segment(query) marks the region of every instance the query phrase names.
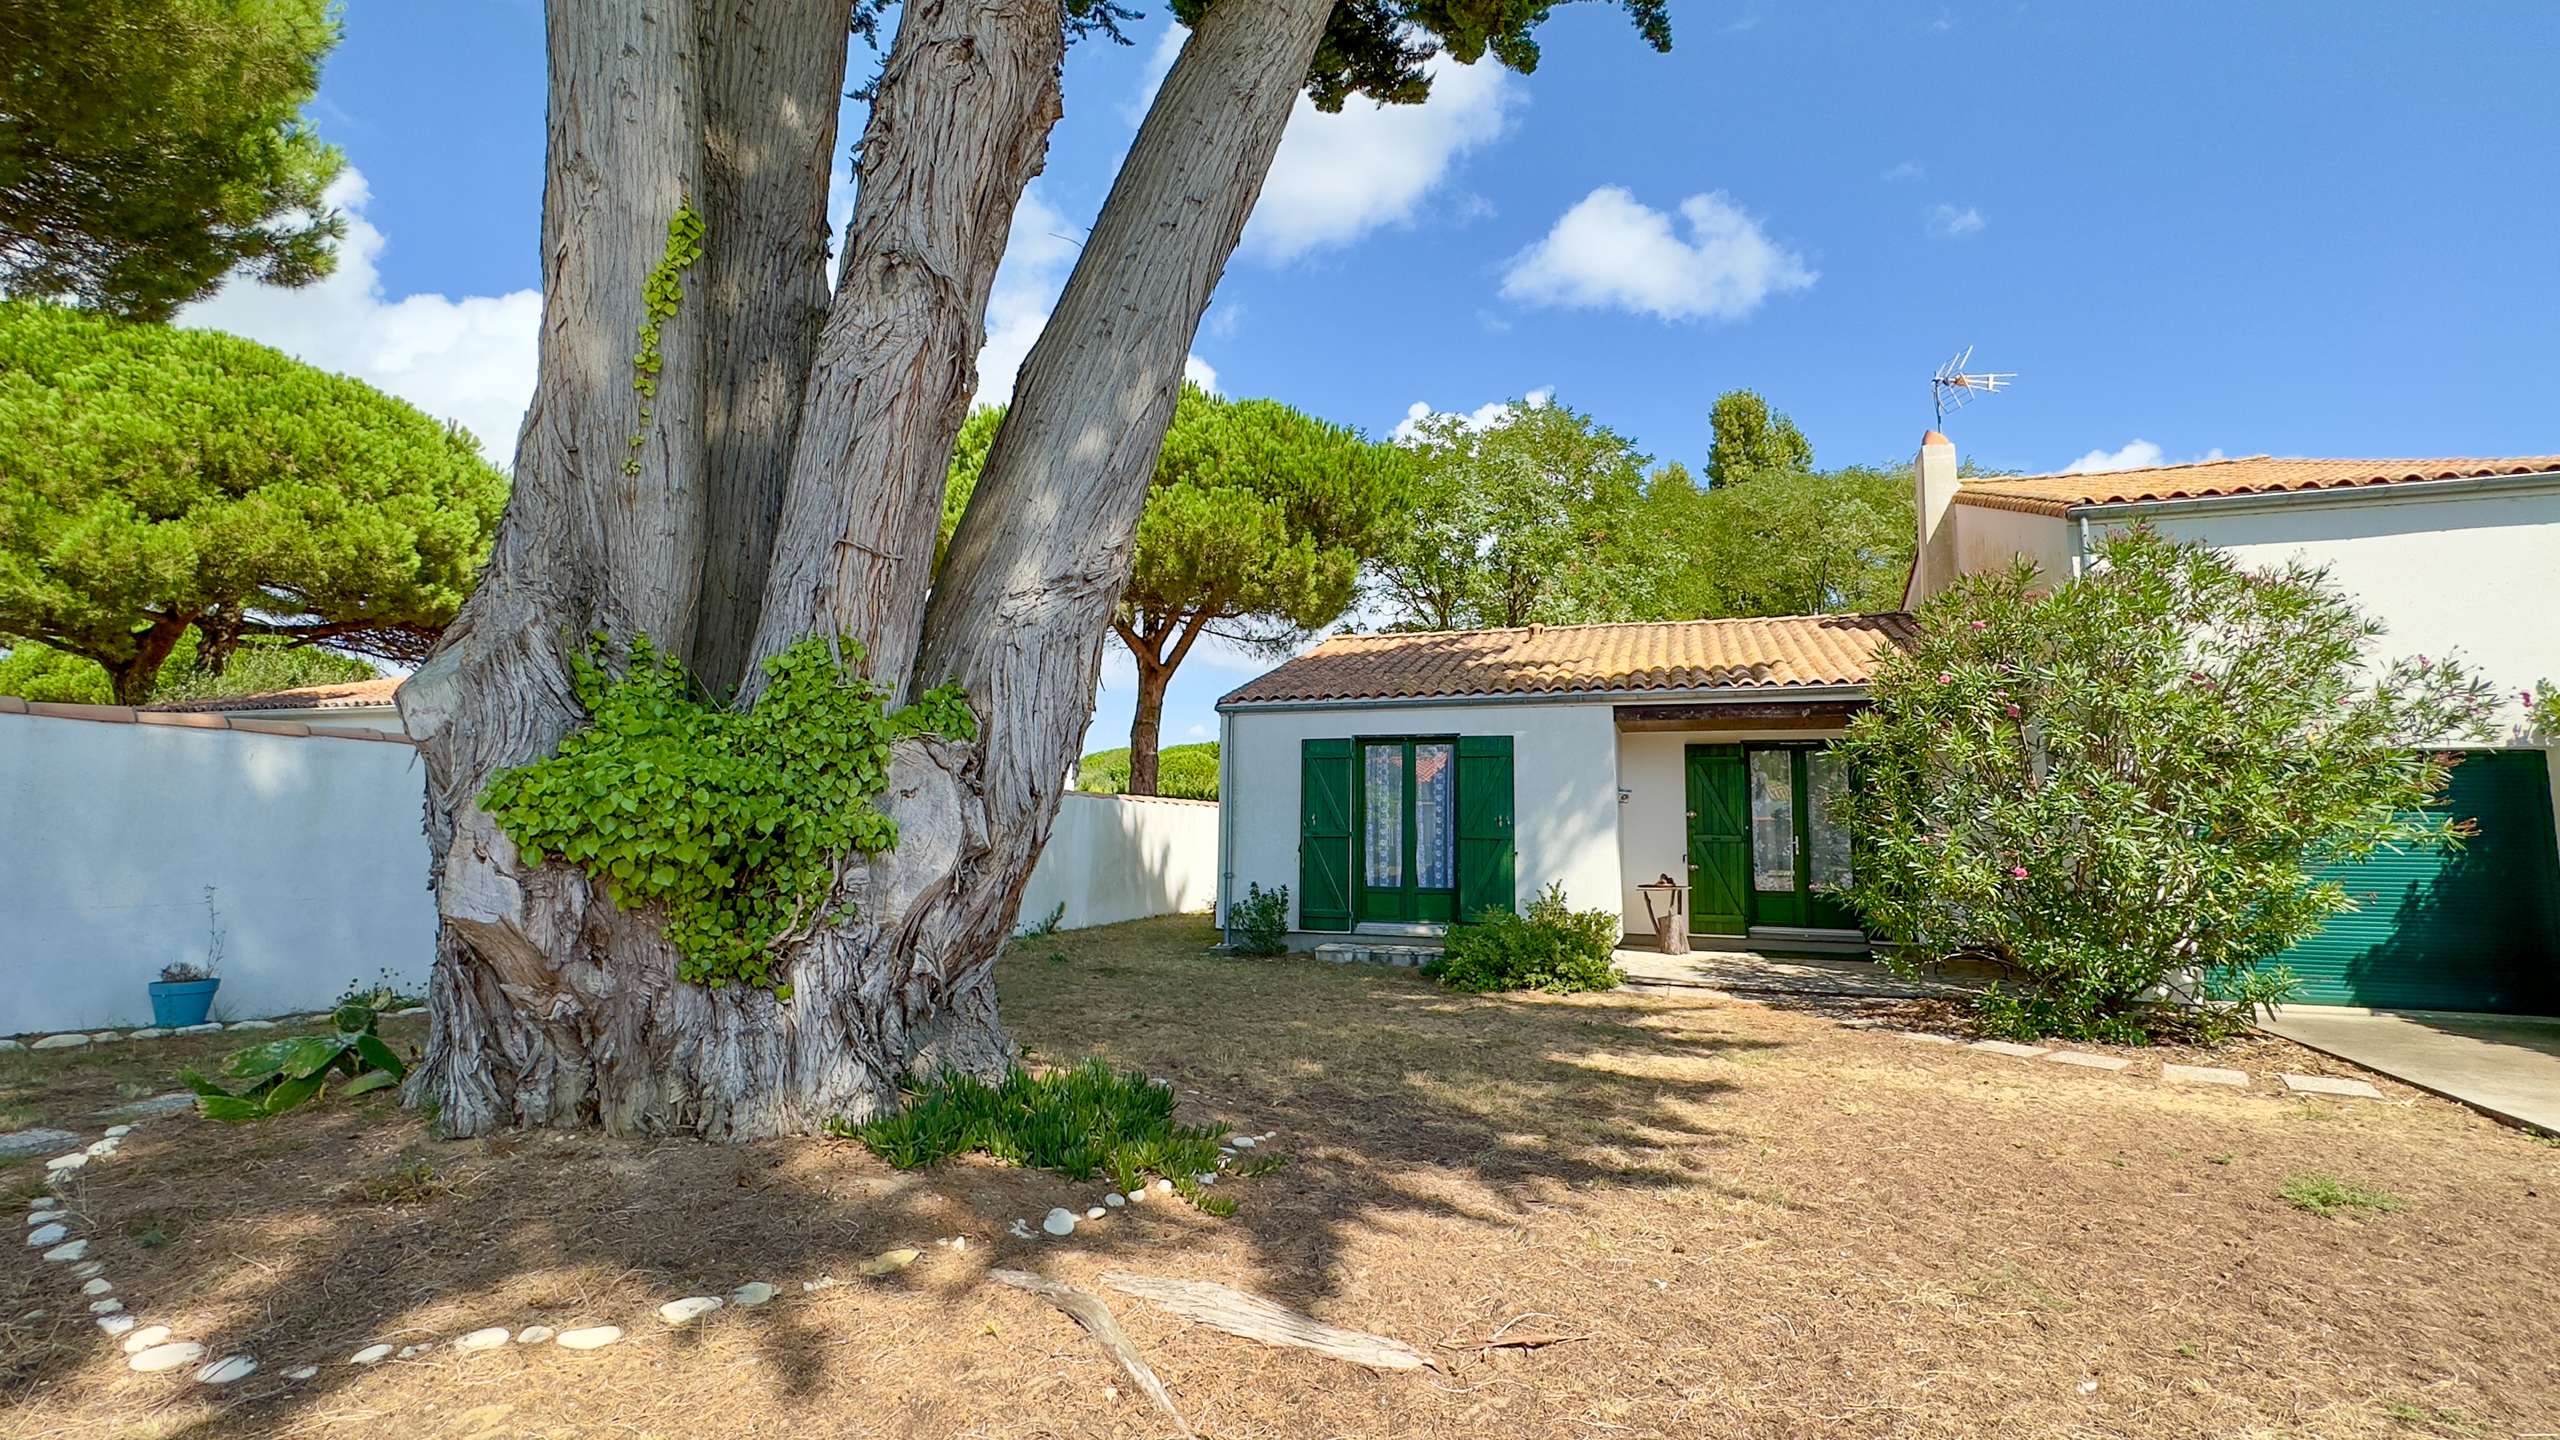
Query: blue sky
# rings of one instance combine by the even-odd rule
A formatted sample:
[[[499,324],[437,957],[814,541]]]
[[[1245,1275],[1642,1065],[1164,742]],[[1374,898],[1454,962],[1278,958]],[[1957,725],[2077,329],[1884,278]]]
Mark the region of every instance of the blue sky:
[[[2547,82],[2560,8],[2544,4],[1790,5],[1678,3],[1673,54],[1653,55],[1608,5],[1560,6],[1534,76],[1451,69],[1428,107],[1294,119],[1269,191],[1194,349],[1225,394],[1268,395],[1384,436],[1417,405],[1460,412],[1545,389],[1671,459],[1702,459],[1712,397],[1748,385],[1797,418],[1826,464],[1900,458],[1929,422],[1927,373],[1961,346],[2019,382],[1948,425],[1968,458],[2024,470],[2212,454],[2503,455],[2560,450],[2560,93]],[[342,195],[358,222],[341,275],[316,293],[234,288],[187,318],[256,336],[465,420],[503,453],[531,382],[544,105],[541,15],[531,0],[352,1],[313,116],[361,175]],[[990,320],[989,391],[1027,346],[1118,163],[1165,47],[1159,6],[1124,48],[1088,41],[1069,59],[1065,120],[1022,214]],[[1178,676],[1164,727],[1168,744],[1214,731],[1213,701],[1260,663],[1210,652]],[[1113,657],[1088,748],[1122,743],[1130,704],[1126,659]]]

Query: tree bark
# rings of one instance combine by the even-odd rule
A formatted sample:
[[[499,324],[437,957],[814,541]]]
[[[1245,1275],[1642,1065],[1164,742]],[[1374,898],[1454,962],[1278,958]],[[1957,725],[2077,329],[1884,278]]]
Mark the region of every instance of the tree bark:
[[[762,600],[806,385],[828,305],[826,201],[847,59],[846,0],[702,0],[704,191],[700,201],[709,243],[696,271],[695,303],[705,338],[704,450],[708,484],[704,570],[691,670],[716,695],[733,691],[744,674]]]
[[[1129,795],[1160,795],[1161,720],[1164,701],[1170,680],[1207,623],[1208,613],[1204,610],[1183,621],[1162,618],[1151,626],[1143,615],[1135,623],[1115,617],[1112,627],[1134,658],[1137,676],[1130,735],[1130,771],[1126,791]],[[1163,643],[1170,637],[1174,643],[1168,652]]]
[[[527,868],[475,799],[495,771],[549,754],[577,717],[565,658],[591,629],[693,654],[703,546],[732,512],[704,472],[724,349],[699,331],[710,306],[689,303],[666,327],[659,399],[644,425],[630,390],[631,333],[668,213],[704,182],[701,33],[671,0],[553,0],[551,151],[545,209],[546,304],[540,389],[520,443],[515,494],[482,585],[400,701],[428,761],[428,823],[442,920],[427,1051],[405,1093],[436,1105],[446,1134],[544,1122],[733,1139],[797,1132],[892,1105],[904,1078],[946,1070],[992,1075],[1013,1056],[996,1014],[993,972],[1087,718],[1105,624],[1127,577],[1136,521],[1197,322],[1257,193],[1333,0],[1278,0],[1213,7],[1165,83],[1048,332],[1026,366],[1016,406],[918,631],[948,450],[970,390],[983,307],[1008,220],[1057,110],[1057,0],[918,0],[907,10],[876,100],[847,269],[810,370],[754,655],[770,655],[811,632],[850,633],[874,648],[874,673],[894,688],[957,679],[983,722],[977,742],[902,741],[877,804],[900,828],[893,851],[840,863],[833,922],[778,956],[793,995],[682,984],[657,914],[616,908],[574,867]],[[622,474],[633,433],[644,437],[639,477]]]
[[[442,922],[430,989],[430,1043],[405,1092],[412,1102],[434,1102],[449,1133],[474,1135],[504,1123],[555,1118],[528,1086],[564,1064],[553,1026],[577,1004],[546,973],[568,937],[598,928],[627,931],[633,965],[646,965],[655,934],[554,872],[528,873],[475,799],[495,772],[549,754],[580,716],[567,660],[596,630],[625,639],[641,633],[676,655],[690,651],[704,531],[702,400],[705,350],[699,305],[684,306],[660,328],[661,373],[644,421],[632,360],[646,279],[662,258],[669,219],[700,186],[701,65],[691,0],[554,0],[547,8],[550,110],[542,234],[545,302],[535,399],[520,433],[510,501],[483,576],[428,660],[400,689],[397,703],[426,763],[426,830]]]
[[[1050,320],[1024,364],[1011,405],[929,601],[917,680],[959,683],[991,723],[981,749],[995,868],[1009,892],[1000,913],[1009,918],[1044,839],[1087,719],[1108,619],[1129,577],[1140,509],[1175,405],[1195,328],[1256,201],[1333,0],[1262,0],[1210,7],[1161,86]],[[1001,935],[983,937],[990,961]]]
[[[150,627],[136,636],[134,653],[122,661],[100,661],[109,676],[113,703],[124,706],[139,706],[147,703],[163,664],[183,638],[190,622],[187,618],[163,616],[154,620]]]
[[[813,370],[752,655],[760,663],[808,635],[851,636],[868,649],[873,677],[904,699],[930,578],[950,453],[972,392],[988,297],[1021,193],[1043,166],[1048,134],[1059,117],[1065,24],[1059,0],[910,0],[901,17],[861,146],[859,190],[845,265]],[[751,665],[743,694],[758,693],[762,678]]]

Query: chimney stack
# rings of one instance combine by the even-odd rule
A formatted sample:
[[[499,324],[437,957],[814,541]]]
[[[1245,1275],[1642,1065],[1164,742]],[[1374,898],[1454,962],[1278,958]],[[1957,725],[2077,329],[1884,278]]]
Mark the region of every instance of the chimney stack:
[[[1911,578],[1905,592],[1905,608],[1914,608],[1957,578],[1954,527],[1951,512],[1958,485],[1958,459],[1952,441],[1934,429],[1925,433],[1915,462],[1916,549]]]

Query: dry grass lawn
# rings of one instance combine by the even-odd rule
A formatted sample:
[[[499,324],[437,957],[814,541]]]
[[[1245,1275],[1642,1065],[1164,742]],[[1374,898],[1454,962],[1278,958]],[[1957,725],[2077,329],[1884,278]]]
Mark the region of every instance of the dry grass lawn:
[[[2560,1150],[2395,1085],[2381,1104],[2166,1086],[2149,1058],[2116,1075],[1913,1042],[1818,1012],[1696,993],[1624,992],[1568,999],[1456,997],[1404,972],[1207,956],[1208,930],[1178,919],[1024,941],[1004,963],[1006,1014],[1036,1061],[1100,1055],[1175,1080],[1185,1115],[1275,1132],[1285,1171],[1220,1186],[1243,1202],[1232,1220],[1151,1205],[1059,1240],[1010,1240],[1009,1221],[1092,1202],[1102,1187],[975,1162],[901,1175],[846,1141],[723,1147],[551,1133],[447,1144],[379,1096],[235,1131],[187,1117],[149,1122],[75,1187],[77,1223],[133,1313],[263,1367],[226,1391],[128,1371],[63,1272],[15,1244],[0,1268],[0,1435],[481,1437],[486,1436],[1166,1436],[1173,1429],[1063,1315],[982,1275],[1006,1264],[1089,1285],[1108,1267],[1226,1282],[1425,1348],[1442,1370],[1381,1375],[1196,1329],[1117,1295],[1112,1305],[1201,1435],[1224,1437],[2007,1436],[2513,1436],[2560,1431]],[[193,1040],[0,1058],[0,1118],[98,1133],[101,1111],[225,1047]],[[443,1342],[478,1326],[622,1324],[632,1338],[589,1355],[543,1346],[347,1366],[364,1344]],[[653,1307],[761,1277],[783,1288],[773,1305],[670,1331]],[[2304,1210],[2278,1193],[2307,1175],[2390,1196],[2398,1209]],[[1463,1343],[1510,1323],[1570,1339],[1530,1351]],[[853,1279],[864,1258],[903,1245],[925,1257],[899,1276]],[[2335,1069],[2263,1041],[2238,1063]],[[0,1184],[22,1199],[40,1186],[37,1162],[10,1163]],[[804,1295],[799,1282],[829,1273],[850,1283]]]

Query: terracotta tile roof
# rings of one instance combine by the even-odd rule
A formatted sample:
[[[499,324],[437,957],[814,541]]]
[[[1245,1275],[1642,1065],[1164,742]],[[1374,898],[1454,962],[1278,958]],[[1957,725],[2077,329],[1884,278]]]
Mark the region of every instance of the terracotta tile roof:
[[[1871,676],[1876,652],[1886,643],[1907,644],[1917,633],[1910,615],[1830,615],[1336,636],[1223,697],[1221,706],[1338,700],[1579,694],[1596,692],[1755,689],[1862,684]]]
[[[197,700],[169,702],[143,707],[147,711],[170,713],[209,713],[220,712],[311,709],[318,710],[371,707],[391,704],[403,677],[385,677],[369,680],[301,687],[265,693]]]
[[[2560,471],[2560,455],[2518,457],[2378,460],[2248,457],[2107,472],[2021,477],[1988,477],[1961,482],[1956,499],[1960,503],[2059,516],[2078,506],[2338,489]]]

